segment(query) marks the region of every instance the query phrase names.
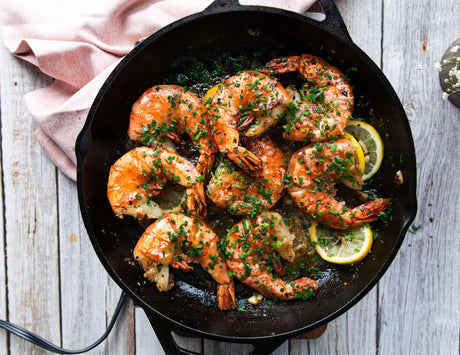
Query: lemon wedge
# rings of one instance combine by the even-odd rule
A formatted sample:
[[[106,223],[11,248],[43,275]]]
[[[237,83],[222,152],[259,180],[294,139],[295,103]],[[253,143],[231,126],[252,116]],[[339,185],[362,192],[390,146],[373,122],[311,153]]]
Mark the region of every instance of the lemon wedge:
[[[371,229],[366,226],[361,226],[344,230],[336,230],[314,222],[310,228],[310,239],[313,244],[316,251],[321,258],[331,263],[340,264],[347,264],[358,263],[367,256],[371,248],[373,239]]]
[[[363,150],[359,142],[350,134],[346,132],[345,132],[343,136],[343,138],[347,139],[347,140],[351,141],[356,150],[355,152],[358,166],[361,171],[365,171],[365,155]]]
[[[218,83],[217,85],[215,85],[208,90],[203,97],[203,100],[202,100],[205,105],[210,103],[212,99],[215,95],[218,89],[219,85]]]
[[[377,172],[381,165],[383,158],[384,152],[382,139],[376,129],[367,123],[351,119],[345,129],[345,131],[353,136],[360,144],[364,153],[365,165],[363,179],[365,181],[369,179]]]

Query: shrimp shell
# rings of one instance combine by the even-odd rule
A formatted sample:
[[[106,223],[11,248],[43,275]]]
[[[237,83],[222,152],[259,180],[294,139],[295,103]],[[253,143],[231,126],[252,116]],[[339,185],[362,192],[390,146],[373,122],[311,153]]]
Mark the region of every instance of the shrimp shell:
[[[270,298],[284,300],[292,300],[307,297],[311,295],[318,289],[318,285],[317,281],[305,277],[292,281],[284,281],[280,278],[274,275],[274,272],[279,271],[281,265],[279,256],[276,252],[282,243],[281,241],[285,233],[280,232],[280,226],[284,223],[281,216],[277,213],[271,212],[264,212],[251,219],[244,219],[233,227],[227,236],[226,243],[227,256],[226,263],[239,280],[247,286],[255,290],[259,293]]]
[[[213,133],[215,142],[219,151],[225,155],[239,166],[250,172],[261,169],[261,162],[259,158],[247,149],[240,145],[239,130],[243,127],[248,125],[254,118],[254,113],[268,110],[276,106],[284,103],[288,103],[290,99],[284,88],[275,80],[259,72],[253,71],[247,71],[231,77],[218,86],[218,90],[212,100],[210,110],[213,117]],[[243,120],[242,116],[243,112],[246,116]]]
[[[155,140],[154,144],[158,144],[158,138],[164,136],[177,142],[180,142],[179,135],[186,133],[190,138],[194,146],[197,147],[200,155],[197,167],[198,171],[205,176],[208,171],[212,168],[216,152],[211,131],[210,118],[207,110],[199,98],[189,91],[180,86],[172,85],[158,85],[146,90],[134,104],[130,116],[130,122],[128,132],[130,139],[137,141],[142,141],[149,144],[151,140]],[[144,141],[148,138],[148,142]]]
[[[175,153],[162,148],[138,147],[126,153],[114,163],[110,169],[107,187],[107,195],[113,211],[117,217],[121,218],[125,215],[130,215],[139,218],[158,218],[162,212],[152,204],[152,199],[159,194],[167,180],[171,180],[185,187],[187,196],[187,206],[190,212],[198,212],[201,216],[206,213],[205,204],[206,206],[203,184],[203,179],[192,163]]]
[[[231,213],[235,215],[249,215],[253,216],[261,211],[269,209],[281,198],[284,187],[284,177],[286,173],[286,167],[285,157],[281,150],[276,146],[268,136],[255,139],[247,144],[247,149],[261,160],[262,166],[260,170],[255,174],[251,175],[242,170],[236,170],[229,164],[221,163],[212,175],[207,187],[207,195],[218,206],[226,209]]]
[[[288,176],[291,180],[291,184],[288,188],[288,192],[301,210],[323,223],[337,229],[345,229],[374,221],[380,212],[384,211],[389,205],[389,200],[378,198],[353,208],[348,208],[344,202],[339,202],[335,198],[336,191],[334,187],[336,183],[346,181],[356,189],[360,189],[362,185],[362,179],[363,173],[355,162],[355,147],[348,139],[340,139],[326,143],[315,143],[301,149],[292,156],[288,168]]]
[[[203,268],[218,284],[217,296],[219,308],[227,310],[236,308],[234,281],[229,275],[229,270],[219,251],[219,238],[213,230],[202,220],[196,217],[189,217],[183,214],[167,214],[149,226],[138,241],[133,253],[134,257],[145,270],[145,277],[157,284],[157,288],[161,291],[167,291],[174,286],[173,275],[169,273],[169,266],[187,271],[193,268],[188,263],[199,263]]]
[[[289,140],[302,141],[322,141],[334,139],[342,135],[353,111],[354,97],[352,88],[339,69],[329,64],[319,57],[309,54],[274,59],[266,64],[265,71],[271,74],[280,74],[292,72],[296,72],[306,81],[306,85],[298,93],[291,93],[292,100],[287,117],[284,137]]]

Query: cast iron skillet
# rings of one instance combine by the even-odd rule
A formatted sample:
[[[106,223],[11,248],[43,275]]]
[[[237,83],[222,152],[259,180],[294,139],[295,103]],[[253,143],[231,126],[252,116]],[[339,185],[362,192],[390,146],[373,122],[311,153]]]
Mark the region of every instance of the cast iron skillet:
[[[269,353],[290,337],[309,331],[334,319],[358,302],[380,279],[395,256],[416,213],[416,161],[411,131],[403,108],[389,82],[370,58],[353,43],[333,0],[320,0],[327,17],[323,22],[317,22],[299,14],[272,8],[256,6],[241,6],[237,0],[217,0],[202,12],[182,19],[160,30],[143,41],[126,56],[104,83],[91,108],[85,125],[76,142],[78,189],[81,211],[92,244],[103,265],[114,280],[145,310],[166,353],[187,352],[178,347],[171,335],[171,330],[180,329],[199,336],[221,341],[250,343],[255,346],[254,353]],[[146,88],[159,84],[164,74],[177,59],[198,52],[218,48],[223,44],[237,47],[245,44],[256,51],[277,48],[285,55],[312,53],[331,60],[344,71],[348,68],[357,67],[351,79],[356,91],[365,94],[375,116],[373,123],[381,133],[385,146],[385,157],[381,169],[374,182],[381,196],[390,197],[393,202],[392,222],[376,222],[373,226],[379,230],[379,238],[384,244],[376,242],[371,255],[365,258],[358,271],[353,268],[333,267],[320,278],[320,289],[316,296],[306,301],[279,302],[272,305],[262,305],[260,311],[222,311],[217,308],[213,294],[181,281],[168,293],[159,293],[153,284],[145,281],[138,266],[129,264],[125,259],[131,257],[133,248],[143,230],[131,218],[117,219],[112,212],[106,197],[106,184],[110,166],[126,149],[126,136],[131,106]],[[404,182],[401,186],[394,183],[394,176],[397,170],[402,170]],[[249,48],[247,56],[254,55]]]

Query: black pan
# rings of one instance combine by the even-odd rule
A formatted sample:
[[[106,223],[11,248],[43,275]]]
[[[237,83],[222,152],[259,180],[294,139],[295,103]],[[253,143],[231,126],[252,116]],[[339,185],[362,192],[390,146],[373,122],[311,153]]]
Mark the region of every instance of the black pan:
[[[416,213],[416,163],[413,141],[408,121],[402,106],[389,82],[371,59],[352,42],[333,0],[320,0],[327,16],[323,22],[317,22],[297,13],[261,6],[241,6],[236,0],[215,2],[202,12],[182,19],[160,30],[137,45],[116,68],[103,85],[92,106],[85,125],[77,140],[76,149],[78,164],[78,191],[82,215],[93,246],[103,265],[114,280],[145,310],[166,352],[175,353],[180,351],[170,334],[173,329],[180,329],[199,336],[221,341],[250,343],[254,345],[256,353],[269,353],[290,337],[312,330],[334,319],[358,302],[379,280],[392,262]],[[194,53],[219,50],[223,45],[227,48],[245,48],[247,56],[252,56],[256,52],[270,53],[274,51],[281,55],[312,53],[329,60],[344,71],[355,66],[358,70],[349,74],[357,96],[363,95],[366,99],[361,110],[364,115],[372,107],[371,121],[380,132],[384,140],[385,155],[382,167],[373,184],[382,196],[391,198],[393,202],[392,222],[376,222],[373,226],[379,230],[379,242],[374,243],[372,254],[365,258],[359,268],[333,267],[320,280],[320,289],[316,296],[306,301],[293,301],[262,305],[259,311],[220,311],[216,305],[213,293],[199,288],[192,283],[179,280],[170,292],[160,293],[153,284],[144,280],[140,268],[126,261],[142,231],[138,224],[129,218],[117,219],[112,212],[106,197],[106,184],[110,166],[126,148],[128,117],[132,105],[145,89],[161,82],[177,61]],[[400,169],[404,179],[403,185],[394,184],[394,175]]]

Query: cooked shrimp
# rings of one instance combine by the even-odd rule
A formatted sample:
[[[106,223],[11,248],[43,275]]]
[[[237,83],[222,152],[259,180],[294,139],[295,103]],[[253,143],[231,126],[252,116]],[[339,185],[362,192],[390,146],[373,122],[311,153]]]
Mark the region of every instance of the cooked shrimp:
[[[220,207],[228,209],[229,212],[236,215],[248,215],[253,216],[259,212],[271,208],[281,197],[284,186],[283,180],[286,172],[286,164],[284,155],[280,149],[276,147],[268,136],[256,139],[247,143],[248,151],[256,156],[261,160],[262,168],[252,175],[242,170],[235,170],[235,166],[229,162],[222,162],[213,174],[207,187],[207,194],[212,201]]]
[[[271,127],[276,124],[285,120],[288,114],[292,116],[292,112],[300,110],[295,104],[295,102],[299,102],[300,96],[299,92],[292,86],[285,87],[285,89],[291,100],[288,104],[284,103],[280,104],[269,110],[255,113],[255,118],[254,120],[246,131],[244,136],[251,137],[260,135],[265,132]]]
[[[294,154],[290,161],[288,169],[288,178],[292,179],[291,184],[288,188],[289,193],[300,209],[320,221],[334,228],[343,229],[374,221],[379,213],[384,211],[389,205],[389,200],[378,198],[350,209],[342,202],[337,201],[334,197],[336,192],[334,185],[338,182],[349,181],[348,185],[356,189],[361,189],[363,171],[360,170],[355,160],[355,147],[348,139],[340,139],[326,143],[315,143],[301,149]]]
[[[145,91],[138,100],[134,103],[130,116],[130,122],[128,132],[129,138],[136,141],[141,141],[149,145],[153,143],[157,143],[163,135],[174,141],[180,141],[179,135],[186,133],[191,139],[193,144],[198,150],[200,155],[197,167],[198,171],[205,176],[213,164],[216,151],[214,145],[210,125],[210,117],[206,109],[199,98],[182,87],[174,85],[157,85]]]
[[[203,178],[192,163],[175,153],[162,148],[138,147],[125,154],[114,163],[110,170],[107,187],[107,195],[113,211],[117,217],[123,218],[123,215],[129,215],[139,218],[158,218],[161,214],[161,209],[153,200],[162,190],[167,180],[171,180],[185,187],[187,196],[187,208],[192,212],[197,212],[201,215],[205,215],[205,198],[203,184]]]
[[[193,268],[188,263],[199,263],[218,284],[217,296],[219,308],[226,310],[234,309],[236,305],[234,284],[233,280],[229,275],[229,270],[225,262],[219,253],[219,236],[199,218],[188,217],[182,214],[167,214],[149,226],[142,235],[134,250],[133,256],[141,265],[146,272],[144,276],[156,284],[159,291],[167,291],[174,286],[173,276],[169,271],[169,265],[175,268],[187,271]]]
[[[256,71],[247,71],[238,75],[231,77],[218,86],[218,90],[212,100],[210,110],[213,117],[213,133],[215,142],[220,152],[226,154],[228,158],[249,172],[259,170],[262,164],[258,157],[240,145],[239,130],[247,126],[254,118],[254,113],[268,110],[282,103],[288,103],[290,99],[284,88],[276,80]]]
[[[307,83],[293,100],[288,114],[284,137],[289,140],[302,141],[322,141],[337,138],[342,135],[353,111],[354,96],[352,88],[340,70],[316,56],[308,54],[274,59],[267,63],[265,70],[271,74],[281,74],[291,72],[297,72]]]
[[[231,270],[241,282],[267,297],[275,299],[288,300],[299,298],[306,298],[318,289],[318,283],[306,277],[291,281],[284,281],[273,273],[281,270],[281,260],[278,251],[284,242],[284,238],[290,234],[280,215],[272,212],[264,212],[251,219],[243,219],[230,230],[226,240],[227,264]],[[287,255],[289,261],[293,261],[294,255]]]

